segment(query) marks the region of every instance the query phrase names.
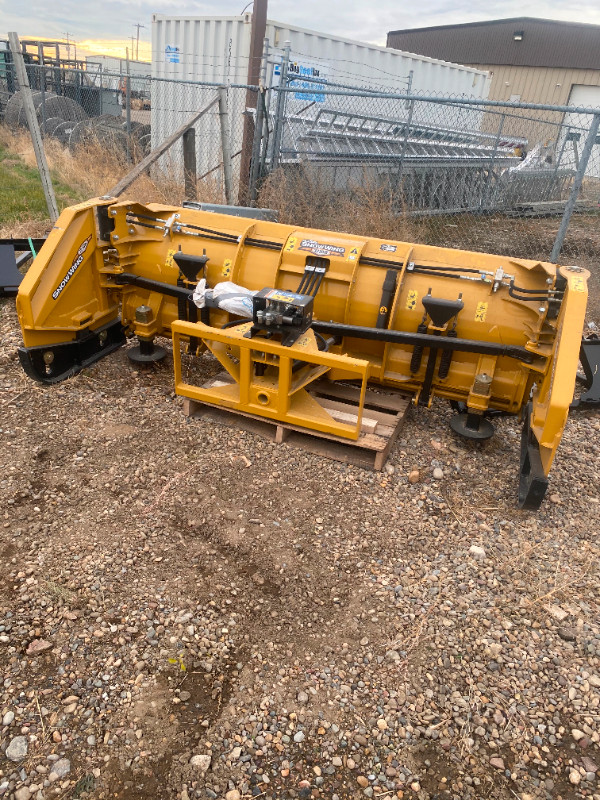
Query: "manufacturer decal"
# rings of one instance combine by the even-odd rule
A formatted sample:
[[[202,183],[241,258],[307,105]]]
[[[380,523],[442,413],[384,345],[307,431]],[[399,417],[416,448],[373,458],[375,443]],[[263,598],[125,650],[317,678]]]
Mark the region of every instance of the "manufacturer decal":
[[[174,249],[169,249],[167,253],[166,259],[165,262],[165,266],[169,268],[174,266],[174,256],[177,251]]]
[[[222,276],[225,277],[229,277],[232,267],[232,260],[230,259],[225,259],[223,264],[222,271]]]
[[[407,298],[406,307],[407,310],[413,310],[415,309],[418,297],[418,292],[415,290],[409,290]]]
[[[475,317],[475,321],[480,322],[485,322],[488,306],[488,302],[479,302],[476,308]]]
[[[380,245],[380,251],[387,252],[396,252],[397,250],[397,246],[395,245],[387,244],[385,243]]]
[[[320,243],[315,240],[307,239],[303,239],[297,249],[310,252],[315,256],[324,257],[334,256],[343,257],[346,251],[346,248],[326,243]]]
[[[90,235],[80,246],[72,263],[66,274],[58,286],[52,294],[52,298],[56,300],[62,292],[83,261],[84,259],[84,254],[87,249],[92,237]]]

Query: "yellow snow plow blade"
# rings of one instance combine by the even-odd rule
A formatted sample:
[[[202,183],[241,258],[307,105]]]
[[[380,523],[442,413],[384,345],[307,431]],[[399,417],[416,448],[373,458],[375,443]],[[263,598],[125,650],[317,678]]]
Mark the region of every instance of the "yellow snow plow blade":
[[[19,356],[28,375],[44,383],[58,383],[122,345],[128,336],[138,336],[138,346],[128,351],[131,359],[145,364],[160,359],[165,351],[154,343],[157,336],[173,337],[177,392],[201,401],[356,440],[367,384],[379,384],[412,394],[416,405],[430,406],[435,397],[450,399],[457,411],[450,424],[459,435],[482,440],[494,433],[489,417],[496,413],[525,414],[520,471],[520,505],[536,509],[546,490],[548,474],[565,426],[573,395],[587,299],[588,272],[578,267],[303,228],[223,213],[209,213],[192,204],[175,207],[99,198],[64,211],[21,285],[16,302],[24,340]],[[358,426],[335,419],[306,391],[313,381],[325,377],[331,381],[357,381],[361,389]],[[182,375],[181,348],[192,356],[209,349],[228,372],[234,383],[210,390],[190,382]]]

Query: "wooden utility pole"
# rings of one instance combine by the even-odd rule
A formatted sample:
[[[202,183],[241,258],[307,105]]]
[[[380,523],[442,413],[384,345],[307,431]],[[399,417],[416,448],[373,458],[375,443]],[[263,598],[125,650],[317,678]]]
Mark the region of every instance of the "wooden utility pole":
[[[50,218],[53,223],[57,220],[59,214],[55,195],[43,145],[41,134],[37,118],[19,39],[17,32],[9,32],[9,42],[15,66],[17,81],[19,87],[36,158],[38,168]]]
[[[259,83],[264,39],[266,34],[267,12],[268,0],[254,0],[251,24],[251,33],[247,83],[256,87]],[[239,182],[239,201],[241,205],[248,202],[249,177],[252,154],[252,148],[254,136],[254,118],[251,110],[257,108],[257,91],[247,90],[246,97],[246,113],[244,117],[244,126],[241,153],[241,158]]]
[[[196,154],[196,145],[195,130],[193,127],[187,129],[182,136],[183,148],[184,176],[184,184],[185,200],[197,201],[197,177]]]
[[[232,176],[230,138],[230,131],[227,107],[226,88],[220,86],[218,90],[219,100],[219,105],[220,127],[222,151],[223,163],[224,187],[225,200],[227,205],[232,205],[233,199]]]
[[[146,26],[142,24],[138,23],[137,23],[133,25],[135,26],[137,30],[136,43],[136,57],[135,55],[136,60],[139,60],[139,34],[140,28],[146,28]]]

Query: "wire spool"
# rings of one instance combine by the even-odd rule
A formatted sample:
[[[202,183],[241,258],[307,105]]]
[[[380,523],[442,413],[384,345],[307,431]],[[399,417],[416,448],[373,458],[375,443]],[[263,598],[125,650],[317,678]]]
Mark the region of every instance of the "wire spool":
[[[59,116],[68,121],[79,121],[89,118],[83,107],[75,101],[68,97],[53,95],[49,96],[46,92],[45,107],[45,114],[47,118],[54,116]],[[39,108],[38,110],[38,118],[39,116]]]
[[[72,132],[77,123],[70,120],[66,120],[60,123],[55,129],[53,133],[54,138],[58,139],[61,143],[67,145],[69,141]]]
[[[71,133],[68,144],[71,152],[77,147],[83,145],[92,144],[99,141],[100,137],[98,131],[104,127],[113,128],[117,129],[119,118],[107,114],[97,117],[93,117],[77,122]]]
[[[59,125],[66,121],[60,117],[52,117],[47,119],[43,124],[43,129],[45,133],[51,136],[54,135],[54,132]]]
[[[16,91],[9,99],[6,105],[4,113],[4,123],[9,127],[13,129],[25,124],[25,118],[21,93]],[[23,122],[21,122],[21,115],[23,115]]]
[[[126,152],[127,146],[127,135],[122,126],[121,118],[107,115],[92,120],[92,128],[93,134],[98,143],[107,149],[120,154]]]
[[[38,121],[43,124],[43,116],[47,120],[54,118],[59,118],[65,121],[79,121],[87,118],[88,116],[83,107],[69,97],[61,97],[52,92],[33,91],[32,98]],[[26,116],[21,91],[12,94],[7,103],[4,115],[4,123],[13,129],[27,124]]]
[[[84,120],[76,123],[69,137],[68,145],[70,150],[73,151],[77,146],[86,144],[90,138],[90,120]]]
[[[149,133],[140,137],[139,142],[140,148],[144,156],[151,152],[151,134]]]

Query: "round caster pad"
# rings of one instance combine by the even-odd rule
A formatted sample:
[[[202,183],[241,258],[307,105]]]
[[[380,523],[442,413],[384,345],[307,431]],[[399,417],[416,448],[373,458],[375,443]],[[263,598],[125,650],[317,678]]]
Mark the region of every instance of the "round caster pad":
[[[450,421],[450,426],[454,432],[466,438],[477,440],[485,440],[491,438],[494,433],[494,428],[491,422],[483,417],[478,416],[474,421],[479,426],[476,428],[472,427],[466,423],[473,421],[474,415],[470,415],[466,413],[460,413],[453,416]]]
[[[161,346],[154,346],[151,353],[142,353],[139,345],[127,350],[127,355],[130,360],[131,361],[136,364],[147,364],[159,362],[165,358],[168,352]]]

